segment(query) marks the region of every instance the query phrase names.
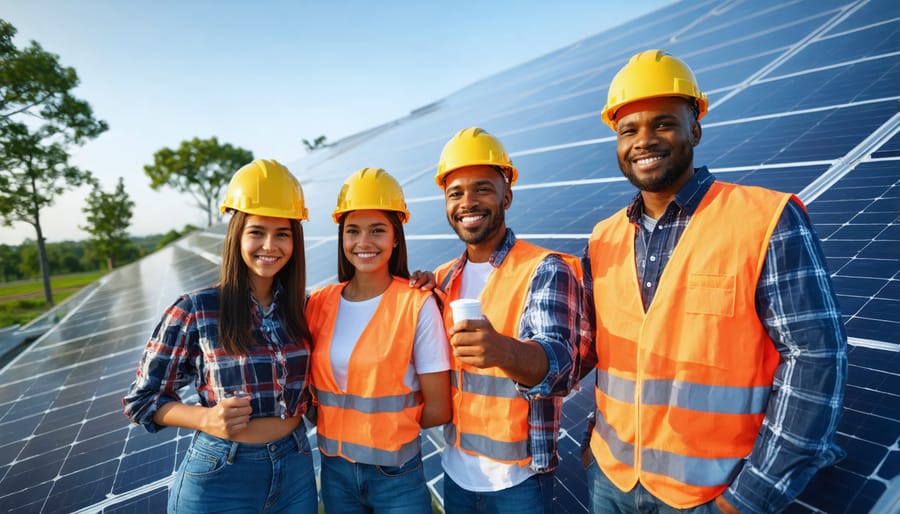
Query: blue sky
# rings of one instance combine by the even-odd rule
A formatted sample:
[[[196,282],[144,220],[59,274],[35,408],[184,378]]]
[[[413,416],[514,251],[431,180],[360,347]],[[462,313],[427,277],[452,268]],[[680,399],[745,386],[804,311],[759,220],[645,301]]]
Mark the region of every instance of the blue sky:
[[[77,71],[81,82],[76,94],[91,103],[97,117],[108,122],[111,130],[72,152],[74,163],[95,173],[109,192],[120,175],[136,205],[130,233],[137,235],[160,233],[189,224],[205,226],[205,216],[187,196],[168,189],[152,191],[142,168],[161,147],[176,147],[186,139],[212,137],[251,150],[257,158],[273,158],[289,164],[305,155],[301,141],[325,134],[331,142],[405,115],[410,111],[440,99],[474,82],[590,36],[672,2],[665,0],[604,1],[460,0],[451,3],[420,1],[231,1],[3,0],[2,17],[19,29],[15,42],[21,48],[33,39]],[[55,206],[42,212],[44,234],[49,242],[84,239],[82,208],[88,191],[85,187],[59,197]],[[20,223],[0,228],[0,243],[17,244],[36,237],[31,225]]]

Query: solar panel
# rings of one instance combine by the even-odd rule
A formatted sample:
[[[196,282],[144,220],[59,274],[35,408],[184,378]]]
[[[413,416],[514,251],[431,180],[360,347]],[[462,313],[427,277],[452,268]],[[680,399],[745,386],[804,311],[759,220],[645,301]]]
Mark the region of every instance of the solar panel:
[[[521,173],[507,221],[521,238],[561,251],[581,254],[593,224],[624,206],[636,192],[617,169],[613,135],[598,116],[611,78],[633,53],[659,46],[690,63],[712,104],[694,162],[708,165],[721,179],[789,191],[803,197],[823,243],[850,339],[850,372],[838,439],[848,458],[818,473],[788,513],[896,512],[900,503],[900,174],[900,5],[894,0],[688,1],[676,4],[485,79],[411,113],[317,151],[289,166],[302,181],[312,217],[305,230],[310,287],[336,280],[336,229],[329,216],[343,178],[363,166],[383,166],[402,182],[412,216],[406,227],[411,268],[430,269],[462,252],[462,246],[445,222],[442,198],[432,180],[440,148],[460,127],[481,126],[502,139]],[[169,428],[153,435],[126,423],[119,401],[134,376],[139,355],[162,310],[181,293],[216,281],[224,228],[220,226],[193,235],[109,275],[63,304],[55,326],[0,371],[0,502],[8,512],[155,512],[165,509],[167,488],[192,436],[189,431]],[[563,460],[557,472],[556,511],[564,513],[587,512],[586,480],[577,455],[587,413],[593,410],[589,384],[565,400],[560,446]],[[438,497],[441,490],[441,436],[434,429],[424,432],[425,474]]]

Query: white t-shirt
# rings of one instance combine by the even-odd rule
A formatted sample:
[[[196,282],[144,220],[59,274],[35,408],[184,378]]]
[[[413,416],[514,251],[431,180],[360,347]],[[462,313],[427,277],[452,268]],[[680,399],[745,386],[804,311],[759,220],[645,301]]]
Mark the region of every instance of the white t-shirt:
[[[429,297],[420,311],[415,334],[412,360],[405,375],[404,383],[413,391],[419,391],[420,387],[417,375],[445,371],[450,369],[449,346],[439,309],[433,297]],[[346,391],[348,378],[348,369],[350,357],[362,333],[374,314],[383,295],[357,302],[349,301],[341,297],[331,345],[331,364],[334,377],[342,391]]]
[[[517,485],[536,473],[528,467],[524,467],[514,464],[507,464],[484,457],[467,453],[456,447],[448,445],[442,453],[442,466],[446,474],[463,489],[480,492],[491,491],[500,491]],[[463,268],[460,294],[460,298],[468,298],[477,299],[484,288],[494,268],[489,262],[479,263],[467,262]]]

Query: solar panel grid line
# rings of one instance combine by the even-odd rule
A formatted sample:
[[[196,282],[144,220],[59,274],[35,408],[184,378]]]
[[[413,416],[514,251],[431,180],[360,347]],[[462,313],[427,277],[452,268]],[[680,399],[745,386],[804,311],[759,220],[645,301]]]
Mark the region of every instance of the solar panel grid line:
[[[876,129],[836,163],[820,177],[808,186],[798,195],[806,204],[813,201],[830,188],[848,173],[864,158],[876,150],[900,130],[900,111]]]
[[[863,5],[866,1],[861,1],[856,3],[848,9],[839,11],[839,14],[833,17],[815,31],[809,33],[800,39],[786,51],[782,53],[775,59],[765,66],[761,68],[755,73],[744,79],[734,90],[723,97],[710,104],[709,109],[712,110],[755,83],[756,80],[763,78],[812,43],[817,40],[818,36],[825,33],[842,22],[850,16]]]
[[[819,41],[829,40],[828,39],[841,37],[861,31],[864,31],[890,24],[900,21],[900,16],[895,17],[882,20],[843,31],[831,33],[820,37]]]
[[[713,128],[759,121],[775,119],[807,114],[824,112],[873,104],[888,102],[892,102],[900,100],[900,95],[894,97],[890,97],[849,102],[838,104],[823,105],[818,107],[786,111],[755,116],[751,116],[735,119],[712,122],[704,124],[704,128]]]
[[[759,79],[755,84],[758,85],[793,78],[816,73],[833,70],[862,63],[866,63],[883,59],[888,59],[900,56],[900,51],[897,51],[862,57],[859,58],[806,69],[801,71],[792,72],[781,75],[774,75]]]

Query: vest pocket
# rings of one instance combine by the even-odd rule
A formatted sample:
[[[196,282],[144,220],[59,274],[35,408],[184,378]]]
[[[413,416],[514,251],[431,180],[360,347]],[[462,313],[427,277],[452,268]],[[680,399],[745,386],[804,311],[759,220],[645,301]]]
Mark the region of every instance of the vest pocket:
[[[735,275],[724,275],[692,273],[687,276],[687,286],[684,299],[686,312],[696,314],[703,314],[730,317],[734,316],[735,294]]]

